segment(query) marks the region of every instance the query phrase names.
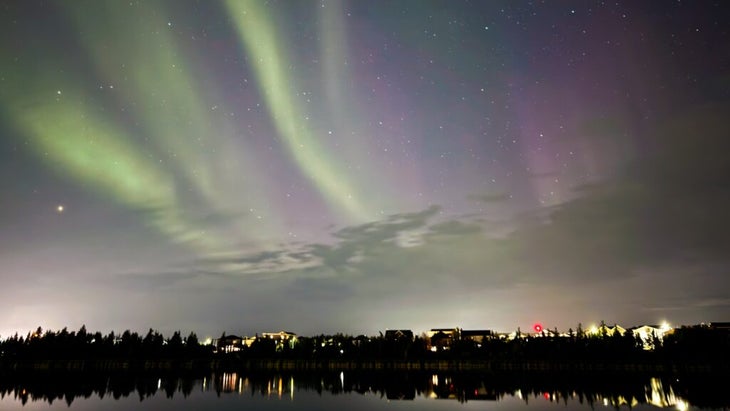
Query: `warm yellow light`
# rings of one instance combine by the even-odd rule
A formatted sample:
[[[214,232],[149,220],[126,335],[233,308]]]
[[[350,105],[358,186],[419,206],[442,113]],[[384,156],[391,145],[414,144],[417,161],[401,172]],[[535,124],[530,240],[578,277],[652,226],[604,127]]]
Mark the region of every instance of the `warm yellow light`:
[[[682,400],[678,400],[676,404],[676,409],[679,411],[687,411],[688,407],[689,409],[689,404],[686,402]]]
[[[59,213],[63,213],[65,208],[64,207],[63,205],[58,205],[57,208],[57,212]]]

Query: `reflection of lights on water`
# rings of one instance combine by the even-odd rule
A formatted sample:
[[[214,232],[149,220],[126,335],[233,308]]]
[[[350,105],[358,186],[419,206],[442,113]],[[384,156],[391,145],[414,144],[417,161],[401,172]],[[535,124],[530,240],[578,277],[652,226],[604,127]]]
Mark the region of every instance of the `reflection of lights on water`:
[[[673,389],[670,385],[665,389],[660,379],[656,378],[651,378],[648,385],[645,388],[645,396],[643,400],[633,396],[626,397],[621,395],[609,397],[596,396],[596,400],[601,403],[606,407],[611,406],[616,408],[627,405],[632,409],[641,403],[645,403],[660,408],[674,406],[677,411],[687,411],[690,405],[674,393]],[[574,399],[577,394],[575,391],[570,394]],[[553,400],[559,399],[559,394],[553,396]]]
[[[678,411],[686,411],[689,407],[689,403],[686,401],[678,397],[674,392],[670,385],[666,391],[660,379],[656,378],[651,378],[649,387],[651,391],[647,392],[646,399],[647,403],[651,404],[658,407],[666,407],[674,405]]]
[[[605,407],[611,406],[617,409],[626,405],[632,409],[641,404],[652,405],[658,408],[673,408],[677,411],[689,411],[691,405],[675,393],[671,384],[664,385],[665,381],[659,378],[650,378],[643,391],[644,396],[628,396],[618,395],[604,396],[600,393],[588,394],[598,407],[601,403]],[[420,394],[423,398],[437,399],[438,398],[461,399],[472,394],[469,389],[457,387],[451,377],[442,377],[437,374],[432,374],[430,381],[432,385]],[[248,378],[239,377],[236,373],[224,373],[213,376],[216,390],[220,389],[224,392],[237,392],[241,394],[249,388],[250,382]],[[286,394],[292,402],[294,398],[295,385],[294,376],[287,376],[288,380],[284,380],[284,376],[270,377],[263,387],[267,387],[268,395],[272,397],[277,394],[281,400]],[[567,401],[570,397],[574,399],[581,393],[573,390],[565,393],[544,391],[530,392],[538,398],[543,397],[546,401],[555,402]],[[480,388],[473,388],[473,395],[478,398],[480,394],[488,394],[483,382]],[[511,392],[514,397],[523,400],[527,399],[519,388]],[[207,377],[202,377],[202,391],[209,390]],[[344,388],[344,371],[340,371],[339,376],[340,386]],[[156,385],[158,390],[162,389],[162,379],[159,377]],[[21,396],[27,395],[26,390],[17,390]],[[339,387],[328,384],[334,391]],[[444,388],[444,392],[439,393],[438,387]],[[323,378],[319,382],[325,387]],[[368,387],[367,391],[372,391],[372,387]],[[169,387],[170,381],[165,385]],[[677,380],[672,379],[672,383]]]
[[[222,390],[225,392],[233,392],[237,391],[237,383],[239,379],[236,373],[223,373],[222,382]]]
[[[658,407],[664,407],[673,405],[676,403],[676,399],[672,390],[670,387],[668,392],[665,392],[663,385],[660,379],[656,378],[651,378],[650,382],[650,386],[651,392],[647,394],[646,401],[649,403]]]

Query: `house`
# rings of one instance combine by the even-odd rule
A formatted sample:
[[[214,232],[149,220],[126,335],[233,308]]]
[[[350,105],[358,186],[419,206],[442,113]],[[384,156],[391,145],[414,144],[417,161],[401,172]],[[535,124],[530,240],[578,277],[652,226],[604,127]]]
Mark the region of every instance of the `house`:
[[[612,336],[617,332],[622,336],[626,333],[626,329],[616,324],[614,326],[610,326],[603,324],[599,326],[592,326],[588,329],[586,333],[590,336],[608,336],[608,337]]]
[[[288,345],[290,349],[294,347],[298,341],[297,335],[294,333],[286,331],[281,331],[277,332],[267,332],[261,334],[261,338],[270,339],[276,342],[276,346],[277,350],[281,350],[286,345]]]
[[[483,341],[490,339],[495,337],[495,333],[491,330],[461,330],[460,334],[461,340],[469,340],[474,342],[481,345]]]
[[[395,341],[404,340],[413,341],[413,332],[410,330],[401,329],[397,330],[386,330],[384,337],[387,340],[391,341]]]
[[[722,331],[726,332],[730,332],[730,322],[711,322],[710,324],[709,322],[709,327],[714,330]]]
[[[280,331],[278,332],[266,332],[261,334],[262,338],[272,339],[276,341],[284,341],[297,338],[297,335],[294,333],[286,331]]]
[[[453,342],[454,341],[460,339],[460,328],[443,328],[441,329],[432,329],[428,332],[426,334],[428,338],[428,345],[430,350],[434,352],[438,351],[449,350]]]
[[[426,337],[431,338],[435,335],[439,333],[443,333],[456,339],[458,339],[458,337],[460,330],[457,326],[456,328],[439,328],[431,329],[430,331],[426,332]]]
[[[666,334],[673,332],[673,330],[666,322],[661,325],[643,325],[629,329],[635,338],[640,338],[643,344],[643,350],[653,350],[655,347],[655,339],[661,342]]]
[[[220,352],[227,353],[240,351],[242,348],[243,338],[239,336],[233,335],[225,335],[220,338],[213,340],[213,344],[216,352]]]

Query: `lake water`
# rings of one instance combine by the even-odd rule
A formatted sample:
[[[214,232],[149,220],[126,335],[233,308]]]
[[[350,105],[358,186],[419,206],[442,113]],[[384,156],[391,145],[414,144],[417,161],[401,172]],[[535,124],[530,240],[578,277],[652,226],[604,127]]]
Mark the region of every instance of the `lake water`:
[[[689,378],[670,376],[609,375],[521,374],[355,372],[334,371],[314,374],[250,373],[231,372],[178,375],[152,375],[29,374],[0,379],[0,410],[68,409],[75,410],[237,410],[244,409],[267,410],[457,410],[476,409],[507,410],[543,410],[648,409],[667,408],[680,411],[691,409],[727,409],[730,402],[710,387],[717,387],[717,377],[706,376]]]

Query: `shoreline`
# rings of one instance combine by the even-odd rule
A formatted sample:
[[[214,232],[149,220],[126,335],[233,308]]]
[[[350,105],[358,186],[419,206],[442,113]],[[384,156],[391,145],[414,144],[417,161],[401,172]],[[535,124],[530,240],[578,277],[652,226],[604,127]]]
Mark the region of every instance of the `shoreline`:
[[[710,373],[730,371],[730,364],[714,363],[656,362],[577,361],[498,361],[476,360],[423,360],[419,361],[391,360],[368,360],[364,361],[326,360],[258,359],[244,359],[222,358],[220,359],[157,359],[137,360],[115,359],[73,360],[40,360],[0,361],[0,372],[55,371],[86,372],[145,371],[229,371],[237,370],[259,371],[331,371],[335,370],[352,371],[396,371],[505,372],[617,372],[640,373],[652,372],[657,373]]]

